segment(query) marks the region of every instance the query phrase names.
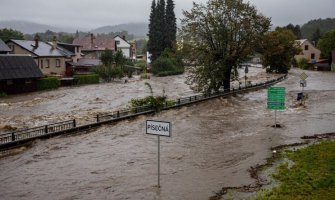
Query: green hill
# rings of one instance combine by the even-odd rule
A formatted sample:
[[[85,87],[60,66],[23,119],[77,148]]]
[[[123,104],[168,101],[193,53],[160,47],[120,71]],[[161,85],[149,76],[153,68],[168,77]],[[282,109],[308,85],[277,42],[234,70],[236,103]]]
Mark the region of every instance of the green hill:
[[[319,27],[320,31],[321,36],[322,35],[329,31],[333,29],[335,29],[335,18],[329,18],[325,19],[318,19],[312,20],[308,22],[301,27],[301,30],[302,38],[304,38],[308,39],[312,41],[313,35],[317,30]]]

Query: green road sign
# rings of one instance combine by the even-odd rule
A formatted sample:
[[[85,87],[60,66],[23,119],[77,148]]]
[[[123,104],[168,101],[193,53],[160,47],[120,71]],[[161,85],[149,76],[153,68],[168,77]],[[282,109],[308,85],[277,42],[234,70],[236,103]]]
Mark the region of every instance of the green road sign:
[[[276,110],[284,110],[285,108],[285,87],[270,87],[268,90],[267,94],[268,94],[267,108],[269,109]]]

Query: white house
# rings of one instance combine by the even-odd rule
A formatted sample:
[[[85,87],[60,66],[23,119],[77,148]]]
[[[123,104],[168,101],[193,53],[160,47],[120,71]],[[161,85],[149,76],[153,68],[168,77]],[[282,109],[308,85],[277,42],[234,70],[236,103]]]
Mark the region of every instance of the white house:
[[[117,36],[114,37],[114,38],[116,45],[116,50],[121,50],[124,56],[128,59],[130,59],[131,53],[131,44],[126,41],[125,38],[126,37],[121,37],[117,35]]]
[[[301,54],[295,56],[296,61],[297,60],[301,60],[300,59],[304,58],[312,62],[312,63],[318,61],[320,58],[321,51],[318,49],[310,42],[306,39],[301,39],[303,40],[296,40],[296,41],[302,50]]]

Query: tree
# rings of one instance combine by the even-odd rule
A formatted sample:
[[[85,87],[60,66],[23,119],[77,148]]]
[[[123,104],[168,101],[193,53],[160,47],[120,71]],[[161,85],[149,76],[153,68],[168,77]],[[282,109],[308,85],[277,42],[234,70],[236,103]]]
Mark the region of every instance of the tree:
[[[196,85],[198,89],[206,92],[217,91],[222,87],[226,90],[230,90],[230,81],[232,69],[236,68],[239,64],[247,59],[250,55],[254,53],[254,49],[258,44],[262,37],[270,27],[270,19],[258,14],[256,8],[249,3],[245,3],[241,0],[209,0],[206,5],[194,3],[191,11],[183,11],[185,17],[182,21],[182,26],[180,34],[184,51],[185,58],[194,65],[189,68],[190,76],[188,76],[188,83]]]
[[[0,29],[0,39],[3,39],[1,40],[6,41],[10,39],[14,39],[23,40],[24,38],[24,36],[22,32],[11,29],[3,28],[5,29]]]
[[[320,28],[317,28],[313,34],[312,37],[312,42],[316,43],[315,44],[316,46],[318,42],[321,37],[321,33]]]
[[[294,25],[290,23],[291,24],[286,25],[288,26],[281,27],[277,27],[276,30],[280,29],[284,29],[291,30],[296,37],[296,39],[300,39],[302,38],[300,26],[298,25],[294,26]]]
[[[267,68],[267,72],[283,73],[287,73],[290,68],[292,62],[294,58],[294,55],[296,55],[300,52],[300,48],[297,45],[295,41],[295,36],[292,31],[285,29],[279,29],[274,31],[267,33],[264,38],[262,44],[262,54],[261,61],[263,66]]]
[[[177,28],[176,23],[176,19],[174,11],[174,4],[173,0],[167,0],[166,11],[166,17],[165,15],[166,24],[165,29],[166,27],[165,34],[165,47],[171,49],[172,49],[175,47],[176,37]]]
[[[333,29],[322,36],[318,43],[318,47],[321,51],[321,57],[329,60],[329,63],[333,62],[332,61],[332,51],[335,50],[335,29]]]
[[[173,0],[168,0],[166,5],[164,0],[158,0],[156,4],[156,0],[152,1],[149,23],[149,29],[148,36],[149,40],[147,45],[148,51],[152,54],[151,59],[152,62],[156,60],[166,48],[174,48],[175,46],[177,28],[176,27],[176,20],[174,10],[174,5]]]
[[[126,59],[121,51],[118,51],[114,54],[113,50],[106,49],[101,55],[100,59],[102,63],[102,65],[98,66],[94,69],[94,72],[98,74],[104,81],[109,82],[114,79],[117,78],[123,78],[127,72],[124,66]]]
[[[151,59],[152,60],[154,60],[158,58],[159,56],[157,43],[159,31],[159,27],[157,15],[157,10],[156,1],[154,0],[152,1],[150,17],[149,22],[149,31],[148,35],[149,41],[148,39],[147,47],[148,51],[152,54]]]

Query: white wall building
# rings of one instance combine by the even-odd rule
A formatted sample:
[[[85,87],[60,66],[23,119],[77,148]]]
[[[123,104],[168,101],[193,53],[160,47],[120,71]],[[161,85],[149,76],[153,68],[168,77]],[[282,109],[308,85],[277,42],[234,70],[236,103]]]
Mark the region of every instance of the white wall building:
[[[128,59],[130,59],[131,51],[131,44],[126,41],[125,38],[123,38],[119,36],[115,36],[114,39],[116,43],[116,50],[121,50],[124,56]]]

